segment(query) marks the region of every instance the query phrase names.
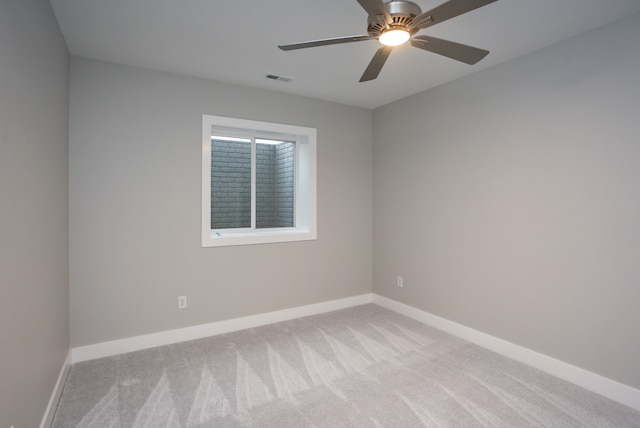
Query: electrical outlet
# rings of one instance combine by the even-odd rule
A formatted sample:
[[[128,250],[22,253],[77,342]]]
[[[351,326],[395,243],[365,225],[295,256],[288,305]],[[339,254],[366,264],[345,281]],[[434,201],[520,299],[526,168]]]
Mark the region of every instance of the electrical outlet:
[[[187,307],[187,296],[178,296],[178,309],[186,309]]]
[[[402,288],[403,286],[403,277],[401,276],[397,276],[397,280],[396,284],[398,288],[399,287]]]

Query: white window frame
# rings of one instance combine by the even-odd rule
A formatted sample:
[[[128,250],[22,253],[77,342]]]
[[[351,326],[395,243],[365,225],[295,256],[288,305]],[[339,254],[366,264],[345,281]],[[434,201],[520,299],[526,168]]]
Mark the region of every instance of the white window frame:
[[[316,206],[316,150],[317,130],[313,128],[209,115],[203,115],[202,122],[202,206],[201,241],[202,247],[211,247],[273,243],[310,240],[317,239],[316,225],[317,221]],[[294,199],[295,227],[262,229],[250,228],[211,230],[211,143],[212,135],[239,136],[292,141],[296,142]],[[255,211],[255,198],[252,196],[252,211]],[[255,174],[255,165],[252,161],[252,175]]]

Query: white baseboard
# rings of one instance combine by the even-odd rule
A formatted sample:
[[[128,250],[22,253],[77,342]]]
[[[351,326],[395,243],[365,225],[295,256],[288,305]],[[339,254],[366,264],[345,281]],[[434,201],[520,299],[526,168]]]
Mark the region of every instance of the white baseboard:
[[[194,326],[160,332],[73,348],[71,352],[71,358],[73,363],[111,356],[144,349],[198,339],[293,319],[342,309],[373,302],[371,293],[357,296],[271,312]]]
[[[293,319],[332,311],[369,303],[374,303],[381,306],[456,336],[495,352],[543,371],[603,396],[640,411],[640,390],[631,387],[548,356],[429,313],[413,307],[376,294],[364,294],[357,296],[271,312],[144,335],[79,347],[71,349],[60,376],[56,389],[62,388],[61,380],[70,362],[75,363],[160,346],[198,339]],[[53,403],[57,403],[53,395],[47,411],[49,413]]]
[[[640,390],[631,387],[548,356],[448,320],[413,307],[373,293],[373,303],[381,306],[461,338],[507,357],[543,371],[603,396],[640,411]]]
[[[71,363],[71,350],[69,350],[62,366],[51,396],[39,428],[47,428],[51,426],[55,413],[67,376]]]

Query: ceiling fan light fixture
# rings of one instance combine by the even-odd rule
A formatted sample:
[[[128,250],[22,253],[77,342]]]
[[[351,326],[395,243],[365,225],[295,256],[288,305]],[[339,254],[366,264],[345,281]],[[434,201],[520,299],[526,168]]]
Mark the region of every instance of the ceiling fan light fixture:
[[[390,29],[381,34],[379,38],[380,43],[386,46],[398,46],[408,41],[410,37],[410,33],[403,29]]]
[[[376,79],[394,47],[410,41],[410,46],[471,65],[475,64],[486,56],[489,51],[458,43],[426,36],[414,36],[419,31],[469,12],[497,1],[498,0],[439,0],[439,5],[423,13],[419,5],[410,0],[356,0],[367,13],[367,34],[323,39],[285,45],[277,45],[280,49],[286,51],[306,48],[372,40],[376,40],[381,44],[378,48],[358,82],[366,82]]]

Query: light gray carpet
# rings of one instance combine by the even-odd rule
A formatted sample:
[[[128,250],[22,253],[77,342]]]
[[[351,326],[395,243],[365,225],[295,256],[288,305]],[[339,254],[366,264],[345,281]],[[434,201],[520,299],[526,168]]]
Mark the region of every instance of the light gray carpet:
[[[640,427],[640,413],[568,383],[375,305],[366,305],[348,309],[180,344],[166,346],[72,365],[53,423],[54,427],[417,427]]]

